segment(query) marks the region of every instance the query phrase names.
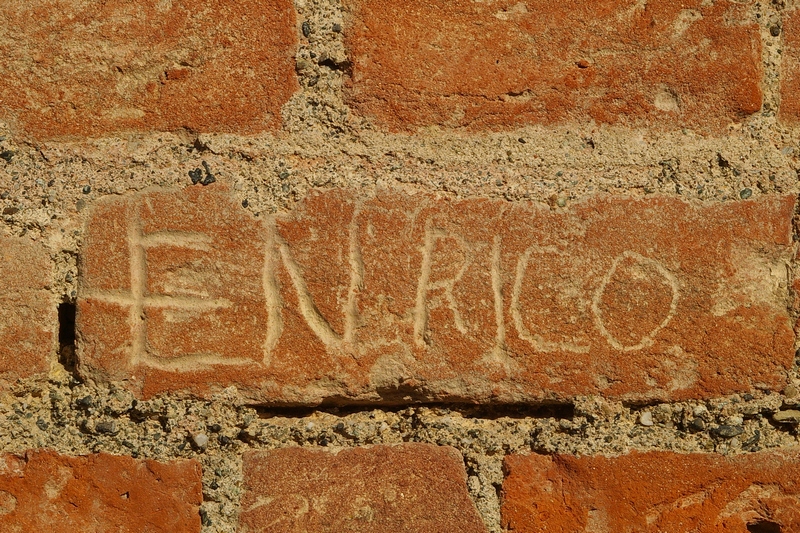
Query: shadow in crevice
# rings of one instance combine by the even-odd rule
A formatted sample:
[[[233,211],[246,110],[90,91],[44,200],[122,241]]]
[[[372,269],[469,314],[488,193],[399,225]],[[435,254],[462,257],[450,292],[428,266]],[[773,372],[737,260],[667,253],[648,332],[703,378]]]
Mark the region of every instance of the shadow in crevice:
[[[392,412],[398,412],[418,408],[426,408],[439,410],[443,413],[448,412],[457,413],[466,418],[495,420],[501,418],[525,419],[529,418],[546,419],[544,418],[570,419],[574,417],[574,406],[570,404],[550,404],[538,405],[516,404],[482,405],[459,403],[410,402],[406,404],[389,404],[385,403],[338,405],[333,404],[314,406],[252,406],[257,412],[260,418],[285,417],[294,418],[300,418],[309,416],[316,412],[322,412],[341,416],[377,410]]]
[[[782,529],[780,525],[774,522],[766,520],[761,520],[747,525],[747,531],[751,533],[782,533]]]
[[[58,307],[58,319],[59,329],[58,333],[59,351],[58,361],[67,371],[74,375],[76,370],[75,344],[76,338],[76,306],[74,302],[62,302]]]

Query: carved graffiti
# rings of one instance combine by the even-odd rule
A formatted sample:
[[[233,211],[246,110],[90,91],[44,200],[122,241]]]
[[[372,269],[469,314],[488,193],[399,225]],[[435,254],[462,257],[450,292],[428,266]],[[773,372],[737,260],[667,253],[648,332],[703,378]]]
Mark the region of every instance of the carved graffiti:
[[[543,251],[531,246],[522,255],[518,260],[510,307],[512,316],[517,330],[520,337],[532,345],[535,351],[541,352],[564,351],[578,353],[584,353],[589,351],[589,346],[571,342],[555,341],[546,340],[539,332],[531,332],[525,324],[523,320],[520,299],[522,291],[523,281],[527,272],[533,254]]]
[[[460,282],[471,263],[471,255],[467,253],[468,247],[462,236],[452,235],[445,231],[427,227],[425,233],[424,243],[422,249],[422,267],[417,287],[414,326],[414,340],[417,345],[423,345],[428,343],[428,321],[429,311],[432,307],[445,306],[451,311],[455,328],[462,334],[466,334],[467,330],[464,318],[460,310],[453,293],[455,285]],[[433,281],[431,279],[433,255],[437,241],[446,240],[457,243],[459,248],[465,252],[465,257],[456,273],[452,277]],[[443,291],[443,297],[431,302],[430,293],[435,290]]]
[[[386,189],[312,191],[289,210],[257,216],[221,184],[170,189],[154,187],[129,195],[109,196],[96,203],[87,221],[79,263],[76,321],[78,370],[93,380],[126,380],[146,395],[181,388],[206,396],[231,385],[255,401],[317,402],[332,397],[359,401],[381,395],[396,401],[408,397],[501,399],[512,402],[570,397],[583,392],[644,399],[718,394],[741,382],[741,388],[781,384],[793,358],[795,337],[786,304],[792,280],[784,267],[794,256],[790,230],[796,197],[707,205],[670,198],[591,198],[555,208],[533,202],[511,202]],[[743,367],[754,377],[741,381]]]
[[[480,328],[495,329],[484,349],[498,361],[507,349],[509,323],[518,338],[526,342],[534,352],[588,353],[592,347],[591,328],[613,349],[624,353],[652,347],[658,334],[672,321],[678,310],[680,284],[677,276],[656,260],[628,250],[615,257],[602,276],[595,270],[588,279],[594,288],[587,292],[585,280],[565,280],[565,276],[582,274],[560,272],[554,264],[574,262],[570,251],[544,246],[530,246],[515,257],[504,255],[502,235],[493,235],[490,242],[472,240],[453,228],[441,228],[428,221],[420,231],[418,247],[409,246],[406,257],[396,259],[403,265],[418,264],[412,307],[404,318],[410,328],[410,344],[427,351],[438,326],[454,330],[448,335],[484,335]],[[207,294],[200,288],[193,292],[165,290],[159,293],[149,285],[150,250],[197,251],[210,254],[210,265],[219,251],[212,246],[216,237],[202,231],[145,230],[140,216],[129,214],[126,237],[130,264],[130,288],[115,290],[88,289],[85,296],[127,308],[131,333],[130,362],[170,370],[189,370],[198,366],[246,364],[254,360],[229,356],[213,349],[165,355],[153,347],[148,335],[150,312],[166,313],[166,320],[191,329],[193,318],[232,308],[232,299]],[[362,326],[360,294],[375,289],[365,283],[367,275],[359,233],[358,208],[347,223],[341,274],[335,279],[349,279],[349,286],[341,288],[341,326],[335,328],[317,304],[307,282],[310,265],[301,264],[308,252],[298,260],[291,241],[283,236],[272,219],[260,227],[264,253],[260,282],[267,319],[263,338],[261,363],[269,365],[285,329],[286,291],[292,291],[297,313],[330,354],[351,354],[359,351],[358,328]],[[618,338],[609,327],[605,306],[609,284],[617,277],[624,262],[640,266],[652,282],[669,290],[669,307],[655,326],[633,342]],[[541,296],[542,283],[547,284],[550,295],[568,291],[548,316],[567,321],[570,313],[580,326],[570,326],[573,332],[580,328],[579,335],[560,334],[557,325],[529,312],[530,305],[545,304],[551,296]],[[478,298],[495,323],[471,324],[474,303],[463,296]],[[479,295],[457,296],[458,287],[470,282],[466,280],[486,279]],[[212,269],[201,272],[189,261],[185,267],[188,277],[216,276]],[[624,287],[611,298],[616,302],[631,288]],[[437,325],[430,324],[431,312],[440,310]],[[278,270],[285,272],[287,282],[279,283]],[[480,276],[467,277],[478,268]],[[626,305],[636,305],[633,297]],[[237,283],[226,279],[221,284]]]
[[[672,320],[676,313],[679,297],[679,284],[676,276],[669,271],[659,262],[631,251],[625,251],[614,259],[611,267],[603,278],[593,297],[591,307],[595,325],[601,334],[613,348],[625,352],[639,350],[651,346],[656,335]],[[614,277],[621,262],[626,259],[630,259],[655,269],[664,279],[670,287],[672,294],[669,310],[663,320],[651,331],[642,337],[635,345],[624,345],[609,332],[604,322],[600,304],[610,280]]]
[[[148,291],[148,275],[147,254],[148,248],[163,247],[208,251],[211,240],[209,235],[199,232],[160,231],[148,233],[143,232],[141,220],[134,216],[128,222],[127,233],[130,261],[130,290],[93,290],[88,292],[87,296],[101,301],[115,304],[129,309],[129,323],[131,327],[131,342],[130,355],[132,364],[144,363],[152,366],[174,370],[184,370],[196,365],[225,364],[242,364],[248,362],[240,359],[222,358],[216,353],[186,354],[180,357],[162,357],[147,349],[147,311],[152,310],[171,310],[192,315],[199,315],[219,309],[230,308],[231,301],[224,298],[209,298],[202,295],[190,296],[163,294],[153,294]]]

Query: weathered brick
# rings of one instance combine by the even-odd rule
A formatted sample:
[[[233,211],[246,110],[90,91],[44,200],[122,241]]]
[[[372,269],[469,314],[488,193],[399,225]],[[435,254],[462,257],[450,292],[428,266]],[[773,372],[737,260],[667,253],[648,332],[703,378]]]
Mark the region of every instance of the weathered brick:
[[[468,495],[463,459],[456,449],[426,444],[404,444],[396,446],[379,446],[332,451],[328,449],[288,448],[264,452],[254,451],[244,453],[244,487],[238,531],[242,533],[300,531],[308,533],[371,533],[394,532],[425,533],[456,531],[467,533],[479,533],[487,531]]]
[[[782,36],[783,40],[781,74],[781,96],[779,116],[784,122],[795,123],[800,122],[800,15],[796,10],[785,15],[782,27]]]
[[[0,379],[8,381],[48,371],[50,358],[55,354],[57,339],[57,304],[49,291],[51,267],[48,255],[41,244],[22,238],[0,236]]]
[[[323,401],[491,400],[513,402],[569,399],[590,394],[632,400],[708,397],[759,388],[782,389],[794,357],[789,268],[795,251],[792,237],[793,195],[748,201],[700,204],[667,197],[645,198],[596,197],[556,210],[542,204],[481,199],[456,200],[379,188],[372,196],[337,190],[311,194],[291,212],[261,221],[249,216],[218,184],[182,190],[157,190],[105,200],[95,211],[88,226],[80,266],[78,314],[80,372],[87,377],[125,380],[141,395],[184,390],[201,395],[235,384],[245,396],[259,402],[313,404]]]
[[[80,262],[80,281],[77,319],[80,370],[89,376],[131,381],[134,386],[143,382],[158,390],[178,389],[192,382],[218,384],[233,383],[239,376],[263,379],[266,335],[272,327],[262,279],[266,256],[265,227],[224,194],[198,186],[181,193],[161,189],[101,202],[89,224]]]
[[[297,87],[293,58],[296,38],[294,7],[290,0],[203,0],[107,2],[100,0],[8,0],[0,13],[0,110],[0,118],[10,121],[20,134],[41,138],[68,136],[101,136],[112,132],[187,129],[199,131],[248,133],[279,128],[281,122],[280,109]]]
[[[691,0],[687,1],[657,0],[636,3],[625,0],[576,0],[561,2],[546,0],[493,0],[485,3],[462,0],[413,1],[344,0],[350,14],[346,37],[353,65],[347,100],[360,112],[391,130],[409,130],[421,126],[465,127],[472,130],[512,128],[527,124],[548,124],[575,121],[663,127],[686,126],[703,130],[718,130],[761,109],[761,39],[747,2]]]
[[[714,454],[681,454],[669,452],[634,453],[619,457],[585,456],[508,456],[505,460],[506,478],[503,485],[502,524],[509,532],[520,533],[546,531],[556,533],[570,533],[578,531],[619,531],[687,533],[755,532],[770,533],[800,531],[800,457],[796,448],[779,452],[767,452],[727,457]]]
[[[199,506],[202,501],[200,465],[191,459],[167,463],[101,454],[79,457],[63,456],[51,451],[28,451],[25,456],[7,455],[0,457],[0,530],[4,533],[24,533],[38,531],[63,531],[73,533],[117,532],[121,533],[200,532]]]

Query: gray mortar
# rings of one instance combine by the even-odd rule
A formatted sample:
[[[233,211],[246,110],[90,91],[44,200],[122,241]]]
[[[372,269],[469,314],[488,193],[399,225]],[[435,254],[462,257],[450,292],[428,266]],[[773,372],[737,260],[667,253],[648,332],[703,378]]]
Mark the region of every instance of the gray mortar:
[[[597,194],[678,196],[691,201],[739,201],[745,188],[755,197],[765,194],[798,194],[800,130],[777,123],[782,36],[770,31],[797,2],[779,0],[751,4],[751,16],[760,26],[763,40],[764,108],[720,137],[704,136],[688,130],[662,132],[580,124],[473,135],[430,127],[411,135],[387,134],[348,110],[341,94],[348,64],[341,33],[334,31],[334,24],[344,24],[341,4],[335,0],[296,0],[298,37],[297,66],[301,90],[283,107],[284,129],[276,134],[242,136],[185,132],[126,134],[83,142],[32,142],[0,122],[0,153],[13,154],[9,162],[0,157],[0,232],[44,241],[53,261],[52,302],[75,301],[78,255],[87,214],[99,198],[143,189],[149,186],[189,186],[188,171],[207,163],[219,181],[226,183],[255,216],[289,210],[313,188],[343,187],[366,191],[385,186],[436,192],[450,197],[486,197],[543,202],[555,209],[568,209],[571,202]],[[454,446],[463,454],[470,493],[491,533],[500,532],[499,496],[504,455],[522,452],[618,455],[635,449],[738,454],[799,445],[798,426],[773,423],[774,412],[800,406],[800,372],[796,364],[787,377],[787,389],[697,401],[631,406],[596,398],[580,398],[569,406],[426,406],[292,410],[266,410],[244,405],[233,388],[204,402],[166,396],[138,403],[122,384],[106,386],[78,382],[52,352],[49,378],[21,380],[0,398],[0,451],[20,453],[29,448],[51,448],[66,454],[110,453],[162,460],[196,458],[203,464],[203,532],[234,532],[241,489],[241,455],[245,450],[300,446],[357,446],[419,441]],[[206,450],[194,447],[192,437],[202,432],[210,438]],[[739,436],[720,436],[719,426],[742,428]],[[645,411],[653,420],[652,427],[639,423]],[[303,23],[308,22],[309,36],[303,36]]]

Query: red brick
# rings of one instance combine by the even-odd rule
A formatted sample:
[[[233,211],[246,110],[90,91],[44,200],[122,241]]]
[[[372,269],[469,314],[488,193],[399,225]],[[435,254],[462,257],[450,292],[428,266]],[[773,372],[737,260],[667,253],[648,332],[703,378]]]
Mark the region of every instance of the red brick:
[[[299,531],[306,533],[397,533],[430,533],[447,531],[469,533],[481,533],[487,531],[467,493],[465,469],[461,455],[455,449],[427,444],[405,444],[397,446],[379,446],[332,451],[328,449],[288,448],[265,452],[245,452],[243,465],[244,487],[238,532],[257,533]]]
[[[699,204],[668,197],[646,198],[597,197],[554,210],[543,204],[473,199],[459,201],[380,188],[372,197],[340,190],[311,194],[291,212],[260,222],[252,218],[216,185],[111,198],[97,207],[88,226],[81,264],[78,310],[80,372],[87,377],[125,380],[144,397],[166,391],[186,391],[203,396],[233,384],[247,397],[259,402],[315,404],[320,402],[436,400],[519,401],[565,400],[591,394],[629,400],[709,397],[759,388],[782,389],[795,356],[788,266],[793,260],[792,224],[795,196],[769,197],[751,201]],[[137,259],[130,259],[129,232],[139,241]]]
[[[10,121],[20,134],[41,138],[68,136],[101,136],[112,132],[189,129],[194,131],[248,133],[279,128],[281,121],[280,108],[297,88],[294,61],[296,35],[294,8],[291,0],[139,0],[124,2],[93,0],[7,0],[0,14],[0,107],[0,118]]]
[[[528,124],[548,124],[575,121],[663,127],[685,126],[705,130],[718,130],[761,109],[761,41],[747,2],[690,0],[686,1],[577,0],[558,2],[539,0],[475,2],[467,0],[398,1],[372,0],[345,0],[350,15],[346,38],[353,64],[347,99],[359,112],[391,130],[411,130],[420,126],[464,127],[472,130],[512,128]]]
[[[795,11],[785,15],[782,27],[782,36],[783,40],[781,74],[781,96],[779,116],[784,122],[795,123],[800,122],[800,15]]]
[[[503,485],[502,506],[502,524],[509,532],[518,533],[547,531],[552,533],[595,532],[707,533],[786,532],[800,531],[800,456],[796,448],[779,452],[765,452],[729,457],[712,454],[680,454],[669,452],[634,453],[622,457],[526,456],[508,456],[505,460],[506,478]]]
[[[63,456],[51,451],[28,451],[24,457],[9,455],[0,457],[0,531],[7,533],[58,531],[77,533],[115,532],[122,533],[187,533],[200,531],[199,505],[202,501],[200,465],[195,461],[183,460],[167,463],[101,454],[79,457]]]
[[[168,190],[152,190],[138,195],[112,198],[99,204],[87,229],[86,242],[81,256],[77,321],[80,371],[85,375],[106,380],[128,380],[135,386],[146,380],[154,382],[167,381],[161,388],[179,388],[195,380],[202,383],[210,369],[214,384],[232,382],[238,375],[263,377],[265,335],[270,327],[270,317],[262,281],[265,259],[265,227],[214,186],[207,188],[197,186],[180,193]]]
[[[49,257],[42,245],[25,238],[6,237],[0,236],[0,379],[6,381],[48,372],[50,359],[55,355],[57,340],[57,304],[49,290],[52,271]]]

